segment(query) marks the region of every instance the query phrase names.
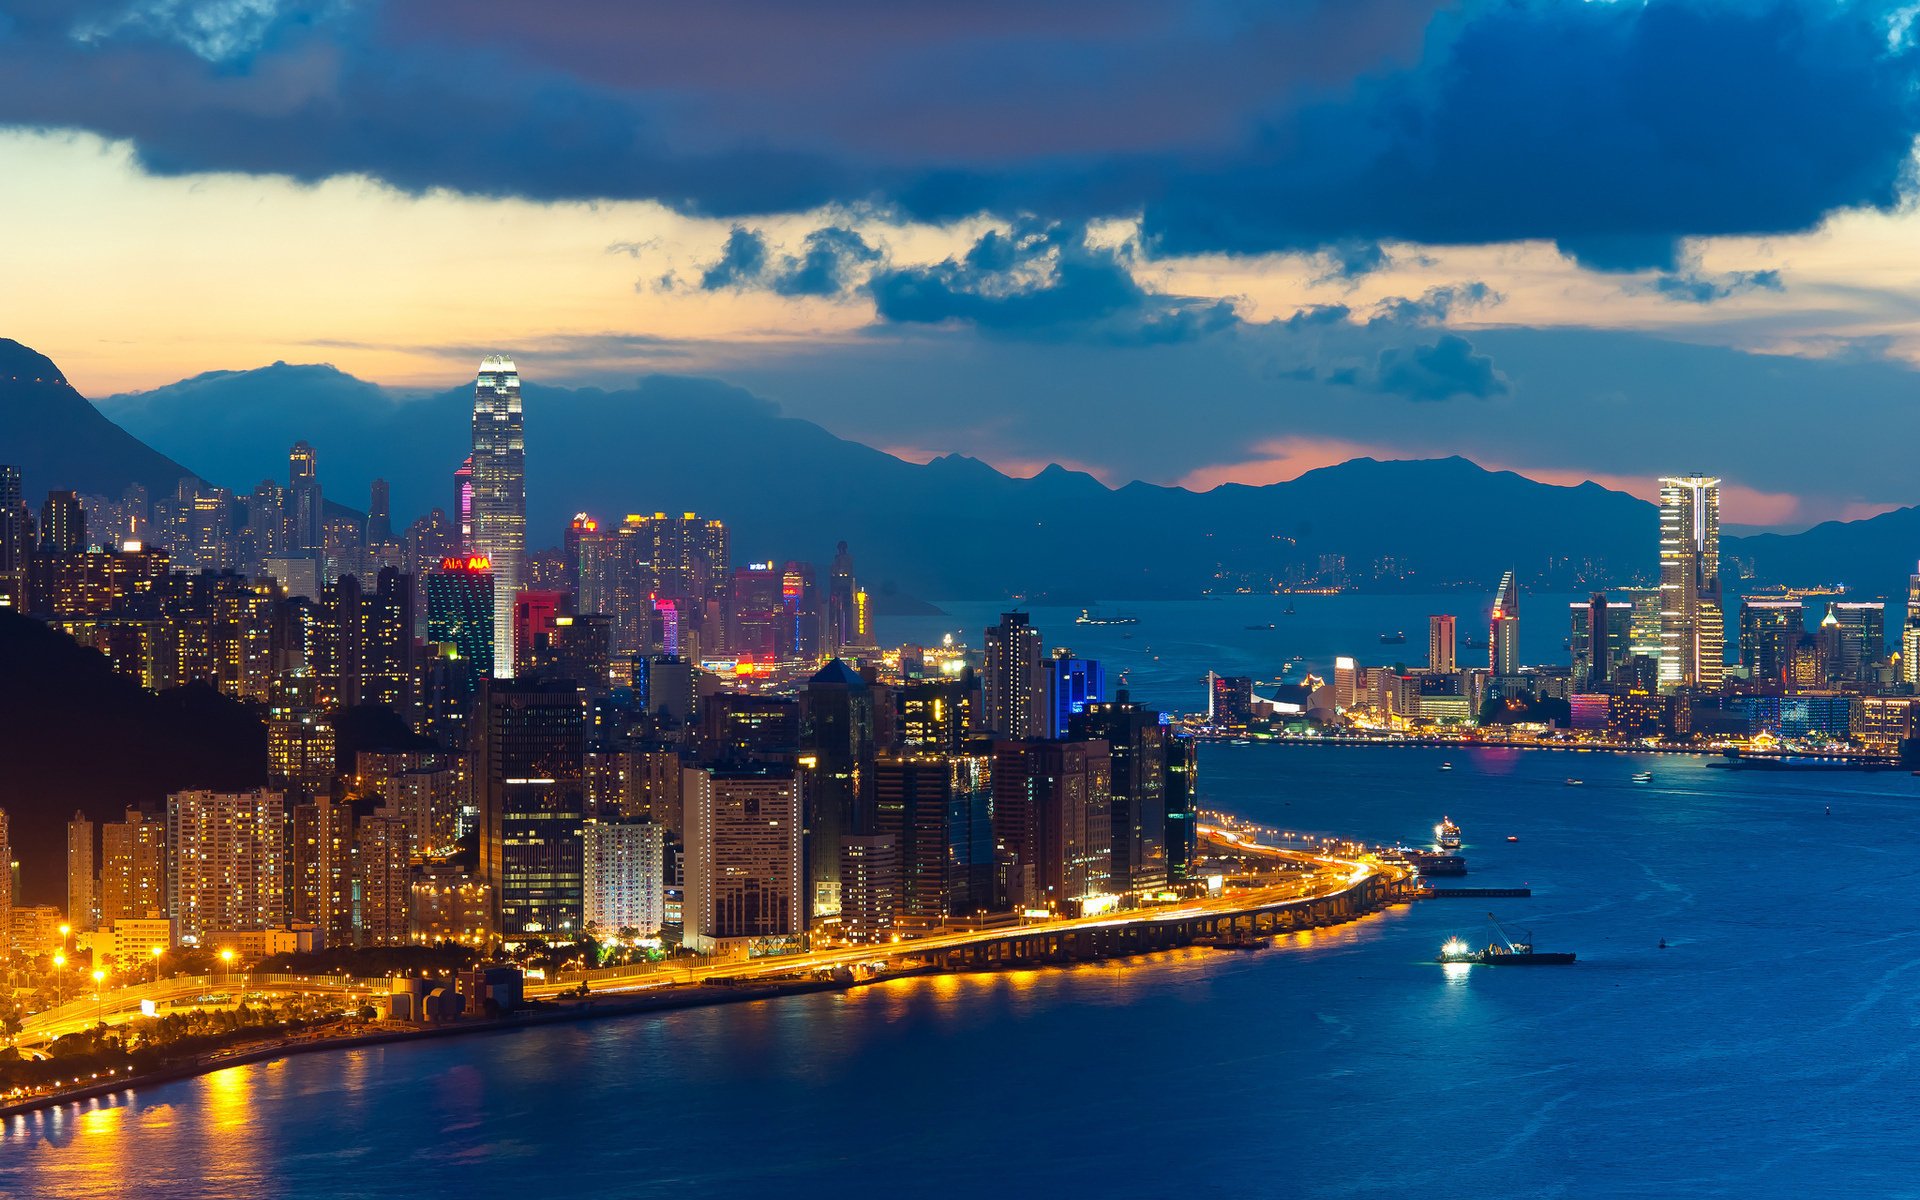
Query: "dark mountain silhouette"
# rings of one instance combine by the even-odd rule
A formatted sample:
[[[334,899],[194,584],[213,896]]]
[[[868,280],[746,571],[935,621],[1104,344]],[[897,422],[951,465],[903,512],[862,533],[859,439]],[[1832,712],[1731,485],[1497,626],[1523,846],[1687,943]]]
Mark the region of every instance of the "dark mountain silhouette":
[[[8,812],[14,857],[21,863],[22,902],[65,904],[66,823],[77,808],[96,821],[121,819],[127,806],[163,805],[168,792],[189,788],[243,789],[262,785],[267,777],[266,731],[254,709],[200,685],[153,694],[112,670],[106,658],[35,620],[0,609],[0,807]]]
[[[0,338],[0,462],[22,468],[24,494],[34,506],[49,489],[66,488],[118,497],[130,483],[140,482],[154,495],[172,494],[180,479],[195,474],[114,424],[67,383],[64,375],[49,358],[15,341]]]

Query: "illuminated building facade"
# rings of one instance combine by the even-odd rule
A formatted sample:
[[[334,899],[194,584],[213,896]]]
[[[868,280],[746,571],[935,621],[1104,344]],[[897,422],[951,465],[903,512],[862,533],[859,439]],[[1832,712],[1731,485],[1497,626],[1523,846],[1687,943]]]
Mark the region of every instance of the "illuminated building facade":
[[[173,920],[175,942],[200,944],[206,935],[215,932],[279,929],[287,924],[286,870],[287,818],[283,793],[264,790],[236,793],[193,790],[169,794],[167,812],[168,916]]]
[[[650,822],[590,820],[583,827],[584,857],[584,916],[586,928],[599,937],[653,937],[663,925],[665,877],[665,827]]]
[[[467,541],[469,553],[488,559],[494,574],[492,675],[499,679],[513,675],[513,644],[506,632],[512,628],[513,599],[525,585],[525,454],[520,379],[512,359],[497,355],[484,358],[477,377],[472,422],[472,523]]]
[[[486,675],[494,658],[497,583],[490,560],[481,556],[443,558],[438,570],[427,574],[422,582],[427,608],[427,641],[453,645],[460,658],[473,666],[476,675]]]
[[[110,926],[117,921],[166,916],[167,897],[166,824],[136,808],[128,808],[122,821],[102,823],[99,908],[102,925]]]
[[[582,825],[586,816],[584,699],[578,687],[566,682],[492,680],[483,689],[476,768],[480,790],[480,864],[496,903],[495,933],[512,943],[532,936],[565,941],[581,932],[583,917]]]
[[[1509,678],[1520,675],[1519,626],[1519,598],[1516,578],[1511,570],[1503,574],[1496,592],[1490,617],[1489,638],[1489,670],[1494,677]]]
[[[1806,632],[1804,606],[1800,600],[1747,598],[1742,602],[1739,614],[1738,638],[1740,657],[1749,679],[1756,683],[1785,685],[1793,681],[1793,659],[1801,639]]]
[[[808,929],[800,784],[794,774],[780,771],[737,773],[690,767],[682,777],[686,830],[684,861],[683,942],[699,952],[721,953],[750,948],[753,943],[796,945]]]
[[[1043,659],[1040,633],[1030,625],[1027,613],[1011,612],[1003,614],[998,624],[985,632],[983,675],[983,726],[986,732],[1011,739],[1035,738],[1045,734]]]
[[[1457,669],[1457,637],[1456,618],[1452,615],[1438,614],[1429,616],[1428,666],[1430,670],[1438,672],[1451,672]]]
[[[1660,479],[1660,556],[1662,605],[1661,622],[1662,644],[1659,679],[1662,690],[1717,690],[1724,677],[1724,621],[1721,604],[1719,525],[1719,479],[1705,476],[1679,476]]]

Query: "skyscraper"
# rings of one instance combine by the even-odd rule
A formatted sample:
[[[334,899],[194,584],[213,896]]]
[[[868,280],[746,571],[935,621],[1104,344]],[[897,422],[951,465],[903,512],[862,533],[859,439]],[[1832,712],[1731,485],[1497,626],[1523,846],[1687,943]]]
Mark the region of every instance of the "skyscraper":
[[[1503,574],[1496,593],[1490,619],[1489,649],[1491,674],[1496,677],[1511,677],[1520,675],[1519,629],[1519,600],[1516,580],[1513,572],[1509,570]]]
[[[366,542],[370,547],[387,545],[393,541],[393,533],[390,511],[390,488],[387,480],[375,478],[371,483],[370,498],[365,535]]]
[[[1910,576],[1906,611],[1901,640],[1901,679],[1908,684],[1920,683],[1920,569]],[[4,514],[0,512],[0,520],[4,520]]]
[[[532,936],[571,941],[583,926],[583,825],[585,814],[585,715],[581,692],[573,683],[493,680],[483,690],[476,769],[480,794],[480,864],[496,905],[495,934],[512,943]]]
[[[316,558],[321,557],[324,544],[324,508],[321,486],[317,476],[317,460],[314,448],[303,440],[295,443],[289,454],[289,483],[286,512],[288,522],[287,549],[289,555]]]
[[[1759,683],[1784,684],[1790,682],[1795,653],[1806,630],[1803,603],[1796,599],[1767,599],[1747,598],[1741,603],[1738,631],[1740,657],[1750,680]]]
[[[76,811],[68,824],[68,886],[67,919],[75,930],[91,930],[97,927],[97,903],[95,853],[95,824],[81,811]]]
[[[69,554],[83,552],[88,545],[85,513],[78,493],[70,490],[49,492],[42,506],[40,526],[40,547],[43,553]]]
[[[1832,604],[1829,610],[1838,628],[1839,654],[1831,669],[1836,679],[1852,682],[1865,680],[1879,659],[1885,655],[1885,628],[1884,603],[1840,601]]]
[[[1457,641],[1456,618],[1452,615],[1441,614],[1429,616],[1429,650],[1428,663],[1429,669],[1438,672],[1454,672],[1457,668]]]
[[[1018,739],[1045,736],[1045,725],[1041,638],[1025,613],[1012,612],[1004,613],[998,624],[985,632],[983,680],[983,723],[985,731],[1003,737]]]
[[[174,941],[205,945],[208,934],[278,929],[286,923],[286,813],[283,794],[264,790],[235,794],[196,790],[168,795],[168,914],[173,920]]]
[[[684,774],[685,823],[683,941],[701,952],[718,953],[745,947],[753,942],[790,944],[809,928],[804,891],[803,833],[798,782],[792,774],[780,771],[736,773],[690,768]]]
[[[108,822],[101,826],[102,847],[99,898],[101,924],[109,929],[115,920],[140,919],[165,915],[167,899],[166,825],[136,808],[128,808],[123,822]]]
[[[490,561],[478,556],[443,558],[438,571],[429,572],[422,581],[427,604],[427,635],[430,642],[452,644],[461,658],[467,662],[477,678],[491,672],[497,640],[507,640],[511,652],[511,638],[503,636],[510,626],[496,626],[496,598],[498,587]],[[496,638],[496,628],[502,632],[502,638]]]
[[[837,658],[810,677],[801,692],[799,750],[808,842],[809,914],[819,917],[840,911],[841,841],[848,836],[873,832],[866,824],[872,807],[875,742],[875,707],[872,691],[865,679]]]
[[[1660,497],[1661,630],[1662,640],[1659,680],[1662,690],[1719,688],[1724,672],[1724,630],[1719,572],[1719,479],[1702,476],[1662,477]]]
[[[584,827],[584,917],[586,926],[601,938],[620,936],[654,936],[662,926],[664,898],[665,826],[645,821],[588,821]]]
[[[513,645],[505,633],[512,628],[513,598],[525,585],[525,458],[520,380],[514,362],[497,354],[483,360],[477,377],[472,424],[472,525],[468,550],[490,560],[494,573],[493,676],[508,679],[513,675]]]

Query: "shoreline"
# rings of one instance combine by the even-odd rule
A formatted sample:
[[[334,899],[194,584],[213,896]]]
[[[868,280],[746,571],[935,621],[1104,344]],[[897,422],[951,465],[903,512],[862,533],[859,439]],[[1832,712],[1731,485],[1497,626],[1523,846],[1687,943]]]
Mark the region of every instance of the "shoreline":
[[[400,1029],[381,1029],[358,1034],[272,1043],[226,1057],[174,1064],[139,1075],[129,1076],[0,1106],[0,1121],[133,1090],[211,1074],[224,1069],[314,1053],[527,1028],[607,1018],[708,1007],[854,989],[874,984],[940,972],[934,967],[903,970],[864,980],[798,980],[753,987],[695,985],[671,988],[655,994],[587,998],[545,1009],[530,1009],[514,1015]]]

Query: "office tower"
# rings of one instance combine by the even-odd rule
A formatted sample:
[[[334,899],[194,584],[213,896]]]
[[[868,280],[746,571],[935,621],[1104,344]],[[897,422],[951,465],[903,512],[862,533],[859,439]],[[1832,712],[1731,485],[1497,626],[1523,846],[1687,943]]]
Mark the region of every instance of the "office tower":
[[[317,458],[313,448],[303,440],[295,443],[289,454],[289,478],[286,511],[287,523],[286,548],[288,555],[321,559],[324,546],[324,504],[321,486],[317,476]]]
[[[834,656],[854,643],[856,630],[855,596],[857,589],[854,576],[853,563],[847,542],[841,541],[836,544],[835,554],[830,567],[825,623],[825,652]]]
[[[1920,569],[1909,577],[1909,589],[1901,642],[1901,680],[1911,685],[1920,684]],[[4,520],[4,514],[0,514],[0,520]]]
[[[408,944],[409,936],[410,867],[414,846],[408,823],[398,818],[376,815],[360,819],[354,831],[354,878],[357,901],[357,944],[365,946],[391,946]]]
[[[167,899],[166,823],[142,812],[139,808],[128,808],[123,821],[101,824],[102,845],[99,896],[100,921],[108,928],[117,920],[165,916]]]
[[[907,747],[935,751],[957,752],[967,740],[973,727],[978,693],[968,678],[940,678],[911,682],[895,691],[898,713],[896,726],[901,744]]]
[[[1512,677],[1520,674],[1519,627],[1519,601],[1516,578],[1511,570],[1503,574],[1496,593],[1490,619],[1489,643],[1490,673],[1497,677]]]
[[[1659,677],[1662,690],[1686,689],[1718,690],[1724,675],[1724,632],[1719,571],[1719,479],[1702,476],[1661,477],[1660,506],[1660,550],[1662,605],[1662,648]]]
[[[1217,728],[1245,729],[1253,720],[1253,680],[1246,676],[1224,676],[1210,671],[1208,675],[1208,723]]]
[[[473,553],[471,540],[473,524],[473,457],[470,453],[453,475],[454,497],[449,517],[457,542],[451,553],[469,555]]]
[[[286,924],[286,845],[288,832],[283,793],[261,790],[235,794],[198,790],[170,793],[167,812],[168,914],[172,920],[175,942],[209,947],[210,935],[281,928]]]
[[[0,945],[4,944],[12,925],[14,901],[14,861],[10,838],[9,818],[5,809],[0,809]]]
[[[693,664],[678,654],[656,654],[648,657],[643,670],[644,689],[636,687],[637,691],[644,691],[646,710],[670,726],[683,727],[691,723],[697,714],[697,695]]]
[[[390,510],[390,489],[387,480],[377,478],[372,481],[365,533],[365,542],[369,547],[388,544],[394,541]]]
[[[1657,664],[1661,656],[1661,621],[1662,599],[1661,588],[1657,587],[1628,587],[1616,589],[1631,606],[1628,654],[1629,660],[1645,657]]]
[[[1183,883],[1192,880],[1198,859],[1198,800],[1197,741],[1190,736],[1170,735],[1166,742],[1167,770],[1165,785],[1167,869],[1170,883]]]
[[[1588,600],[1571,602],[1568,646],[1572,665],[1571,680],[1576,689],[1599,689],[1613,680],[1617,672],[1628,664],[1630,657],[1633,605],[1626,601],[1610,601],[1605,593],[1593,593]]]
[[[569,682],[492,680],[484,684],[475,771],[480,795],[480,864],[495,901],[494,933],[511,943],[532,937],[569,941],[582,930],[582,826],[585,815],[585,734],[583,698],[579,688]]]
[[[1107,700],[1104,669],[1098,661],[1077,658],[1061,651],[1043,665],[1043,736],[1056,739],[1066,737],[1069,723],[1090,704]]]
[[[691,948],[705,953],[721,953],[749,947],[751,943],[793,944],[803,937],[809,925],[804,890],[803,824],[798,779],[788,771],[736,773],[692,767],[682,776],[686,832],[684,859],[683,942]]]
[[[0,464],[0,607],[23,611],[27,609],[27,585],[33,557],[32,518],[23,498],[21,473],[17,467]]]
[[[781,574],[770,561],[758,561],[736,568],[732,575],[726,645],[729,652],[744,660],[770,662],[776,660],[781,621]]]
[[[800,707],[797,701],[788,698],[736,692],[722,692],[708,698],[700,713],[698,745],[704,761],[735,767],[757,764],[790,764],[800,749]]]
[[[544,591],[523,591],[513,598],[512,612],[513,662],[515,675],[530,671],[534,664],[550,647],[550,635],[557,619],[565,608],[567,597],[563,592]]]
[[[1011,612],[1003,614],[998,624],[986,631],[983,672],[983,727],[986,732],[1013,740],[1043,736],[1045,732],[1044,708],[1043,661],[1040,633],[1030,625],[1027,613]]]
[[[1171,734],[1160,713],[1131,702],[1124,690],[1116,701],[1091,704],[1074,718],[1069,731],[1072,739],[1103,741],[1110,750],[1109,782],[1111,851],[1110,862],[1111,892],[1142,897],[1165,889],[1169,881],[1166,846],[1168,753]]]
[[[900,911],[901,864],[895,838],[891,834],[853,835],[842,839],[841,877],[842,883],[839,935],[842,940],[856,944],[877,944],[892,941]]]
[[[520,381],[513,360],[497,355],[484,358],[477,377],[472,422],[472,480],[471,531],[467,539],[469,553],[490,560],[494,576],[494,638],[492,674],[499,679],[513,676],[512,641],[506,634],[511,628],[513,599],[525,585],[525,458]]]
[[[1441,614],[1429,616],[1429,647],[1428,664],[1430,670],[1438,672],[1451,672],[1457,669],[1457,645],[1456,618],[1452,615]]]
[[[990,756],[982,753],[951,754],[907,752],[881,756],[874,766],[874,816],[870,833],[891,839],[897,873],[896,904],[901,929],[924,934],[953,918],[970,916],[992,907],[994,847]],[[843,900],[849,847],[862,839],[858,836],[842,839]]]
[[[69,554],[83,552],[88,546],[85,513],[78,493],[70,490],[49,492],[42,506],[40,525],[40,551],[47,554]]]
[[[700,613],[699,621],[716,618],[723,609],[729,588],[729,533],[724,523],[688,512],[675,517],[656,512],[651,518],[629,516],[628,523],[636,523],[661,595],[690,602]]]
[[[488,675],[494,660],[497,581],[489,560],[482,556],[444,558],[436,571],[429,572],[422,581],[427,607],[427,641],[453,645],[460,659],[468,664],[476,676]]]
[[[583,911],[586,929],[601,938],[653,937],[659,932],[663,922],[665,875],[665,827],[650,822],[590,820],[583,825],[584,883]]]
[[[1353,709],[1358,699],[1360,679],[1356,660],[1346,656],[1340,656],[1335,659],[1333,687],[1336,711],[1343,712]]]
[[[1874,666],[1885,654],[1885,606],[1883,602],[1864,602],[1842,601],[1831,604],[1829,609],[1838,630],[1838,659],[1833,665],[1835,679],[1848,682],[1860,682],[1868,679]]]
[[[291,923],[311,925],[321,930],[327,947],[345,947],[355,944],[354,888],[356,884],[353,805],[322,795],[314,800],[294,805],[291,816],[292,838],[289,867],[287,907]]]
[[[780,629],[776,647],[777,658],[782,661],[818,661],[821,656],[822,638],[822,619],[813,565],[790,560],[781,567]]]
[[[1748,598],[1742,602],[1739,614],[1738,639],[1741,662],[1751,680],[1757,683],[1786,684],[1791,682],[1794,655],[1806,630],[1803,603],[1798,600],[1772,600]]]
[[[841,840],[848,836],[873,832],[868,825],[873,803],[871,770],[875,752],[875,700],[866,680],[837,658],[810,677],[800,694],[799,752],[808,844],[809,913],[817,917],[839,912]]]
[[[1061,911],[1086,898],[1109,891],[1111,859],[1109,747],[1101,741],[1067,742],[1029,740],[994,742],[991,774],[996,842],[1007,900],[1015,909]]]
[[[80,811],[76,811],[67,826],[67,921],[77,931],[89,931],[98,928],[95,850],[95,825]]]
[[[615,614],[614,606],[617,559],[617,537],[610,532],[602,534],[598,521],[585,513],[578,513],[572,520],[566,533],[564,548],[568,585],[575,594],[574,611],[579,614]]]

